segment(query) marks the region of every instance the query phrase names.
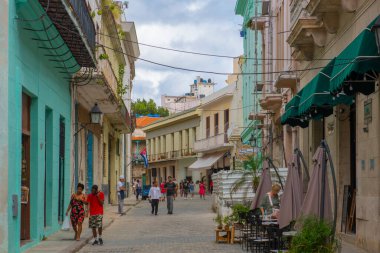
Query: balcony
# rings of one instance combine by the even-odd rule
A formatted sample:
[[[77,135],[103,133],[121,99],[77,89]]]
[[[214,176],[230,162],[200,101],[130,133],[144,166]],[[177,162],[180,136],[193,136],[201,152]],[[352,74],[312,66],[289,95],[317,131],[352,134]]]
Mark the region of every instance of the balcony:
[[[148,155],[148,161],[151,162],[161,162],[174,160],[181,159],[189,157],[194,157],[197,155],[196,154],[193,149],[190,148],[186,149],[179,150],[164,152],[165,153],[154,154]]]
[[[274,84],[277,89],[288,88],[292,89],[293,90],[295,89],[297,84],[299,81],[299,77],[293,74],[283,73],[284,74],[280,74]]]
[[[264,98],[260,99],[260,105],[263,110],[268,110],[275,111],[280,108],[281,108],[282,102],[282,95],[277,93],[269,93],[271,94],[266,94]]]
[[[94,67],[96,66],[94,54],[95,50],[95,36],[96,34],[94,24],[86,4],[85,0],[39,0],[39,2],[46,11],[47,9],[47,14],[55,26],[63,40],[70,50],[77,62],[82,67]]]
[[[306,60],[312,60],[314,56],[314,50],[315,46],[322,47],[326,44],[327,34],[322,21],[316,17],[304,17],[298,19],[294,25],[289,36],[287,41],[290,46],[295,48],[302,53]]]
[[[249,120],[257,120],[263,122],[264,122],[265,117],[266,119],[266,114],[261,112],[259,113],[257,113],[251,112],[249,116]]]
[[[228,143],[228,138],[227,133],[223,133],[215,136],[209,137],[204,139],[198,140],[194,143],[194,151],[199,153],[200,152],[210,152],[224,149],[228,149],[232,147],[233,145]]]
[[[250,21],[248,21],[247,26],[249,28],[252,30],[264,31],[263,30],[265,29],[265,25],[268,20],[266,17],[260,16],[262,17],[253,18],[252,17]]]
[[[85,79],[77,85],[78,97],[78,101],[86,107],[86,109],[90,109],[96,102],[101,110],[107,117],[114,128],[118,130],[122,133],[128,133],[133,132],[134,125],[129,113],[123,101],[119,97],[117,91],[118,80],[115,74],[116,70],[108,59],[100,59],[98,63],[98,67],[95,71],[83,69],[77,74],[76,79]],[[101,55],[106,53],[104,47],[98,47],[97,54],[97,59]]]

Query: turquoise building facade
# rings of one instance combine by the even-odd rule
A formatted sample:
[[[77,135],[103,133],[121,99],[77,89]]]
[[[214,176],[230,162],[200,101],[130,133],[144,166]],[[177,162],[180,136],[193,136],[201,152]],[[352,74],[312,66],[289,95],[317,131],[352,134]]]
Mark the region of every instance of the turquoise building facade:
[[[0,94],[1,107],[6,124],[0,131],[0,137],[8,139],[1,141],[1,148],[6,147],[1,153],[0,162],[8,167],[1,167],[2,174],[0,178],[1,190],[6,193],[6,202],[0,210],[0,238],[0,252],[21,252],[37,244],[46,237],[59,230],[67,208],[72,190],[71,159],[70,155],[72,134],[71,127],[71,113],[72,109],[71,88],[71,77],[83,66],[73,54],[57,25],[54,20],[50,19],[50,13],[46,13],[45,1],[29,0],[17,0],[13,1],[1,1],[0,6],[4,15],[2,26],[6,27],[0,34],[5,36],[0,40],[2,47],[0,63],[2,77],[0,91],[5,92]],[[5,196],[1,195],[0,200],[4,204]],[[79,35],[78,31],[69,27],[74,32]],[[62,6],[63,10],[69,10]]]
[[[235,8],[235,14],[243,17],[243,22],[241,32],[241,36],[243,40],[244,59],[242,67],[243,79],[242,97],[243,107],[243,124],[244,130],[242,131],[241,138],[243,143],[248,144],[253,134],[257,140],[257,145],[261,146],[260,130],[256,129],[255,125],[259,122],[248,119],[251,113],[258,113],[260,109],[259,101],[261,92],[256,89],[256,85],[262,82],[262,75],[263,69],[261,64],[262,62],[262,35],[261,31],[255,31],[248,27],[248,25],[253,18],[261,15],[261,1],[251,0],[237,0]]]

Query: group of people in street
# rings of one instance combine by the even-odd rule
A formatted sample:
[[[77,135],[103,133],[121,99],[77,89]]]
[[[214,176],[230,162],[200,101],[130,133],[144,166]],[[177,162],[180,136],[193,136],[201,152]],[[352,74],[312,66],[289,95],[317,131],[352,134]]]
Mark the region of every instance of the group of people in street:
[[[182,180],[178,186],[171,176],[168,176],[168,182],[164,181],[159,185],[157,181],[154,181],[152,186],[150,189],[148,197],[151,204],[151,214],[158,215],[158,206],[160,201],[167,201],[167,210],[169,215],[173,213],[173,203],[176,198],[178,194],[178,187],[180,190],[180,196],[187,200],[188,199],[193,199],[196,191],[198,192],[201,199],[205,199],[206,191],[206,184],[202,181],[198,181],[194,184],[193,180]]]
[[[95,245],[99,244],[102,245],[103,243],[102,237],[103,217],[104,193],[99,190],[97,185],[93,185],[90,194],[84,194],[84,184],[78,183],[76,192],[72,194],[70,202],[66,212],[66,216],[68,216],[70,211],[70,220],[75,234],[73,238],[79,242],[82,230],[82,225],[86,216],[87,218],[89,213],[89,226],[92,230],[93,235],[93,239],[92,244]]]

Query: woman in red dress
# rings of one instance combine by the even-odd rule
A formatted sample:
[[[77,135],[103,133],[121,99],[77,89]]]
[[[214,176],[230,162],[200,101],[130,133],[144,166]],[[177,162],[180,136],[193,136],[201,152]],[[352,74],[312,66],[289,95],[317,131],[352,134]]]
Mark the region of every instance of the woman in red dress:
[[[83,194],[84,185],[80,183],[78,183],[77,188],[77,192],[72,195],[70,203],[66,212],[66,217],[71,208],[70,218],[72,225],[73,229],[75,233],[74,239],[78,241],[80,240],[80,236],[82,231],[82,224],[84,220],[85,216],[85,209],[84,205],[87,204],[85,194]]]
[[[205,195],[206,191],[204,182],[202,180],[199,185],[199,193],[201,200],[202,198],[205,199]]]
[[[161,197],[163,202],[165,201],[166,191],[165,185],[165,181],[163,181],[160,185],[161,193]]]

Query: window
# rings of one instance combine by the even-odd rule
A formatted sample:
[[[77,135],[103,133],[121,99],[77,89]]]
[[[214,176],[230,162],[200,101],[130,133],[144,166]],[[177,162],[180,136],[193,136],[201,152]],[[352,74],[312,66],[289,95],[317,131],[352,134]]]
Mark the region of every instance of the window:
[[[210,136],[210,117],[208,117],[210,116],[206,117],[206,138],[209,138]]]
[[[214,115],[214,135],[218,135],[219,133],[219,114],[217,113],[215,114]]]
[[[225,109],[227,110],[224,110],[224,132],[226,133],[229,128],[229,109]]]

